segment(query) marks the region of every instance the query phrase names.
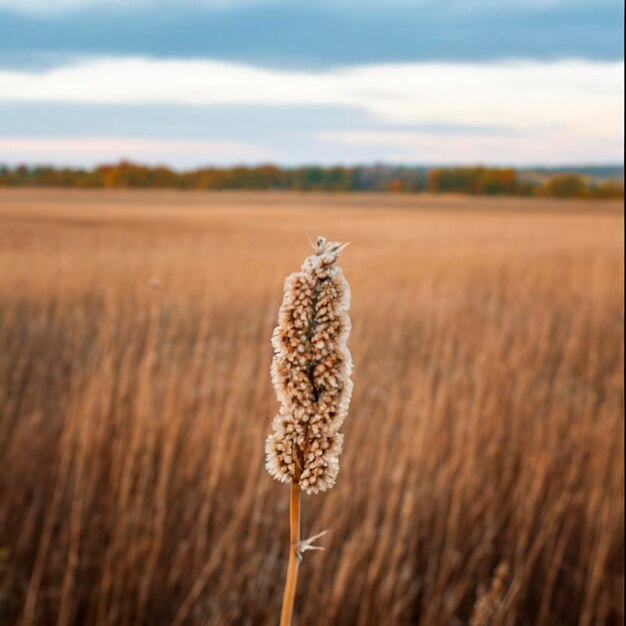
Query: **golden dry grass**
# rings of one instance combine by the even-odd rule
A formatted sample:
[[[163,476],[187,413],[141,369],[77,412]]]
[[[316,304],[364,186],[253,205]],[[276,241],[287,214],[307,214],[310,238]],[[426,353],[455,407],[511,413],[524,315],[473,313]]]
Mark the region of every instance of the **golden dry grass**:
[[[167,624],[260,625],[276,623],[287,556],[287,490],[263,471],[263,445],[276,405],[269,377],[270,345],[284,278],[307,253],[306,240],[319,234],[353,243],[341,260],[353,292],[351,348],[355,364],[355,389],[337,487],[328,494],[303,498],[305,534],[328,528],[326,552],[305,556],[296,606],[297,625],[465,625],[477,600],[489,588],[498,563],[508,565],[492,624],[545,626],[623,624],[623,214],[617,205],[603,203],[395,196],[26,191],[0,191],[0,623],[163,626]]]

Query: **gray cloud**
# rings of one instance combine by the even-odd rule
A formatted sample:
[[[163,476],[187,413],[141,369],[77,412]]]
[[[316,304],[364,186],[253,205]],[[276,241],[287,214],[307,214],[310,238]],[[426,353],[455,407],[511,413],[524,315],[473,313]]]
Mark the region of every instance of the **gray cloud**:
[[[33,0],[0,0],[0,67],[41,67],[65,56],[78,54],[139,55],[157,57],[208,57],[279,67],[322,67],[379,62],[434,60],[476,61],[515,57],[546,59],[573,57],[613,60],[623,58],[623,4],[614,0],[575,2],[533,0],[502,3],[464,0],[450,3],[429,1],[395,4],[343,2],[331,3],[258,2],[252,3],[224,0],[210,6],[229,6],[229,10],[210,10],[201,1],[144,3],[119,2],[105,6],[91,4],[78,10],[42,15],[19,15],[13,9],[18,6],[28,8]]]

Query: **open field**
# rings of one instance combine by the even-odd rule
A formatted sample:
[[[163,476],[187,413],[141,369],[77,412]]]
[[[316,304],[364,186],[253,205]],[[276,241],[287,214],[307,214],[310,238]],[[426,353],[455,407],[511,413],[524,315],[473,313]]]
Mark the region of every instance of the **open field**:
[[[270,342],[285,278],[309,252],[307,240],[319,234],[351,243],[341,262],[352,289],[354,393],[337,487],[326,494],[304,498],[304,536],[328,529],[325,552],[305,554],[296,606],[297,626],[466,626],[477,606],[494,615],[480,623],[507,626],[620,625],[624,624],[623,215],[620,205],[605,202],[403,196],[0,190],[0,625],[271,625],[277,621],[287,557],[287,488],[272,481],[263,468],[263,444],[277,405],[269,378]],[[507,568],[495,597],[480,596],[500,564]]]

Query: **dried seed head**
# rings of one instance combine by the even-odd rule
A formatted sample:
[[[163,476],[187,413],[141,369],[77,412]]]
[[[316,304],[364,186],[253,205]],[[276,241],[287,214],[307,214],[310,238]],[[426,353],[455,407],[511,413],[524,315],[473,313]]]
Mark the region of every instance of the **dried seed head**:
[[[507,579],[509,575],[509,567],[506,562],[502,562],[497,567],[492,578],[490,587],[487,589],[480,589],[473,609],[473,613],[470,622],[470,626],[489,626],[494,623],[497,612],[500,610],[506,590]]]
[[[348,312],[350,301],[350,289],[337,262],[338,254],[347,244],[326,241],[324,237],[318,237],[315,248],[316,252],[305,260],[300,271],[290,275],[285,281],[283,302],[279,311],[278,325],[273,333],[272,342],[274,354],[271,370],[272,381],[281,407],[273,422],[273,432],[266,440],[266,468],[273,477],[282,482],[293,480],[308,494],[330,489],[335,483],[339,468],[338,458],[342,448],[343,435],[338,432],[347,414],[352,391],[351,373],[352,363],[347,341],[351,326]]]

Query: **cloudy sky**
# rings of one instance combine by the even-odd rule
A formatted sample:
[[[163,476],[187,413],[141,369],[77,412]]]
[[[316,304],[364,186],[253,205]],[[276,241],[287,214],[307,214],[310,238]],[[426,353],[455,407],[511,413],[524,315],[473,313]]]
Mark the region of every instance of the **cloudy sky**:
[[[623,1],[611,0],[0,0],[0,163],[43,163],[89,165],[125,158],[180,167],[270,162],[288,165],[307,163],[490,164],[610,164],[623,162]]]

